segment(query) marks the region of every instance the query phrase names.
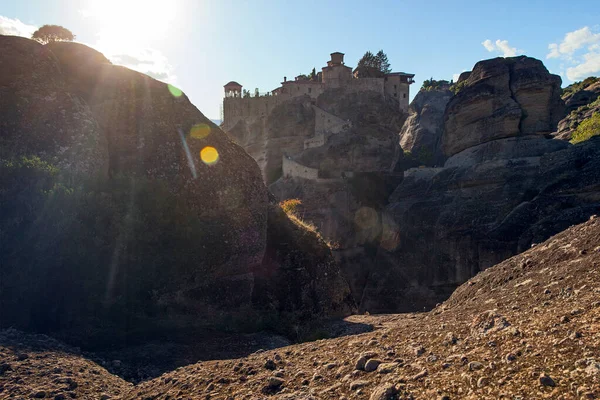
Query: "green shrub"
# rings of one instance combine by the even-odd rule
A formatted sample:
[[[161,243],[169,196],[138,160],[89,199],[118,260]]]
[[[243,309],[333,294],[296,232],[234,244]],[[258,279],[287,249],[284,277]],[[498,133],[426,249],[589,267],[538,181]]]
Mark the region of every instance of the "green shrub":
[[[446,80],[435,80],[432,78],[429,80],[427,80],[423,82],[421,89],[427,91],[436,90],[440,88],[446,87],[450,85],[450,82]]]
[[[459,93],[466,85],[467,80],[463,80],[463,81],[453,84],[450,88],[450,89],[454,94],[455,95]]]
[[[586,87],[598,81],[600,78],[594,77],[589,77],[582,81],[576,82],[563,89],[562,96],[564,98],[577,92],[584,89]]]
[[[585,120],[580,123],[575,131],[572,136],[571,143],[575,144],[587,140],[596,135],[600,135],[600,113],[598,111],[592,115],[592,117]]]

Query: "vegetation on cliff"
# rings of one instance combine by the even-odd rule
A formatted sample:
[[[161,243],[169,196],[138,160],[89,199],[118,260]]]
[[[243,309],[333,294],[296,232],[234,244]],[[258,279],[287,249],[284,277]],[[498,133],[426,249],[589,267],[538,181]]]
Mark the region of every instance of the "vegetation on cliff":
[[[600,135],[600,112],[595,112],[591,118],[586,119],[580,123],[575,131],[572,136],[571,143],[578,143],[589,139],[593,136]]]
[[[576,82],[570,85],[563,89],[562,95],[563,99],[573,95],[591,85],[599,81],[600,78],[591,76],[585,79],[586,80]]]

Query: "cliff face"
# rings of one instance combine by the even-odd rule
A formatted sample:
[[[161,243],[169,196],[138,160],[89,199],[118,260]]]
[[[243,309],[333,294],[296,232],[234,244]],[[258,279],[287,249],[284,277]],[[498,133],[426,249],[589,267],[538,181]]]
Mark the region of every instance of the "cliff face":
[[[443,123],[446,106],[453,94],[448,87],[443,87],[429,91],[420,90],[411,103],[408,117],[400,132],[400,146],[404,152],[410,152],[412,156],[419,160],[421,164],[430,166],[437,165],[442,165],[445,159],[440,147],[440,141],[443,131]]]
[[[0,291],[0,325],[58,332],[79,340],[96,339],[103,342],[104,329],[114,332],[116,339],[130,335],[224,327],[234,330],[244,325],[259,329],[262,316],[288,316],[295,320],[345,314],[352,308],[346,297],[348,291],[325,244],[314,237],[304,237],[300,228],[279,232],[292,222],[276,213],[256,163],[190,103],[185,94],[170,91],[167,85],[131,70],[110,64],[100,53],[76,43],[56,43],[45,46],[23,38],[0,36],[0,48],[4,56],[0,61],[2,168],[2,253]],[[272,231],[289,239],[284,243],[272,239]],[[294,267],[283,254],[294,254]]]
[[[287,154],[299,154],[304,148],[304,141],[314,135],[315,119],[315,112],[309,97],[297,97],[275,107],[269,115],[263,117],[245,118],[227,132],[257,163],[267,184],[271,183],[281,177],[282,165],[282,155]]]
[[[447,156],[451,156],[470,147],[497,139],[536,134],[541,135],[553,132],[557,123],[564,114],[564,106],[560,97],[561,91],[560,87],[561,81],[558,76],[549,74],[541,61],[527,57],[515,57],[511,58],[499,58],[478,62],[466,80],[460,83],[464,86],[450,101],[445,111],[445,122],[442,149]]]
[[[405,171],[403,182],[396,188],[383,215],[383,231],[378,254],[361,296],[361,308],[370,311],[401,311],[430,307],[447,297],[457,285],[490,266],[526,249],[573,224],[579,223],[600,210],[600,140],[593,139],[575,146],[559,140],[546,139],[544,135],[555,130],[562,104],[556,92],[559,82],[536,60],[519,57],[512,59],[496,59],[479,62],[465,80],[462,88],[446,107],[442,147],[449,157],[442,168],[424,168]]]

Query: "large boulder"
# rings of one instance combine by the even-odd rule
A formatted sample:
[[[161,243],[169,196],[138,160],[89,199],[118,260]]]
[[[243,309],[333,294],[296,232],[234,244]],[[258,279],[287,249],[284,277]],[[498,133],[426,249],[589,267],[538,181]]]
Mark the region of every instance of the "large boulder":
[[[444,86],[431,90],[420,90],[415,97],[410,106],[409,115],[400,132],[400,146],[404,152],[410,152],[415,157],[424,165],[430,165],[443,164],[444,156],[440,148],[440,140],[443,132],[444,112],[447,104],[453,95],[448,86]]]
[[[558,122],[564,113],[564,106],[560,96],[561,78],[549,73],[541,61],[529,57],[521,56],[509,58],[499,58],[478,62],[466,80],[460,82],[460,89],[446,106],[444,133],[442,139],[442,148],[447,157],[471,147],[493,140],[524,135],[538,134],[543,135],[554,131]]]
[[[4,56],[0,62],[2,166],[2,222],[1,236],[0,325],[54,332],[88,344],[134,337],[139,338],[169,332],[175,335],[195,329],[261,329],[261,321],[287,316],[295,321],[346,314],[351,309],[345,284],[326,244],[295,226],[271,202],[256,162],[192,105],[185,94],[147,76],[110,63],[100,53],[76,43],[56,43],[44,46],[26,39],[0,36],[0,47]]]

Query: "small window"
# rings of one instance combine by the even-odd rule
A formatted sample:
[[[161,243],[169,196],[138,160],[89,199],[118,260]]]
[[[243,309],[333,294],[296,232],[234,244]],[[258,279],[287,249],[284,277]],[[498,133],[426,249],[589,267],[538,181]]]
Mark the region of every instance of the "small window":
[[[397,85],[395,83],[394,88],[395,89],[397,89]]]
[[[394,93],[394,97],[397,97],[397,93]]]
[[[308,93],[311,93],[312,89],[313,88],[308,88]]]
[[[404,93],[403,96],[403,98],[406,98],[406,93]]]

